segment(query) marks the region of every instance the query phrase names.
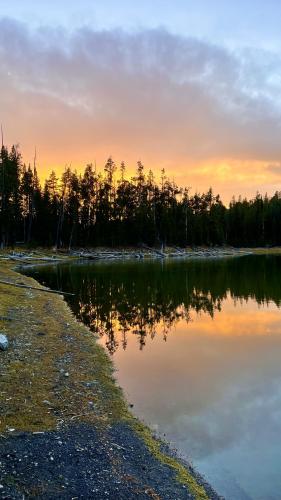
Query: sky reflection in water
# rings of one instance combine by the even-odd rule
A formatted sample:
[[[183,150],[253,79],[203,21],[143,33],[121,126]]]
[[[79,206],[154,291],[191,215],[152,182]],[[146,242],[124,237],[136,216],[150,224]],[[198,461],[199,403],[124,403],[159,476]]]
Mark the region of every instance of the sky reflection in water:
[[[101,342],[112,354],[117,370],[117,377],[136,413],[169,439],[184,455],[189,457],[215,488],[228,499],[280,499],[281,483],[281,362],[281,323],[280,310],[281,288],[280,257],[248,257],[221,261],[208,261],[161,263],[134,263],[61,266],[40,270],[41,281],[75,291],[80,298],[70,302],[76,314],[95,331],[102,332]]]

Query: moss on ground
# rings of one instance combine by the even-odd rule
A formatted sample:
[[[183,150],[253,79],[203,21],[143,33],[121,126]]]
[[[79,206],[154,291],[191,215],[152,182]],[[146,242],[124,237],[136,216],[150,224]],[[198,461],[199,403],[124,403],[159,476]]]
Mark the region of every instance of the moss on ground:
[[[208,500],[208,496],[203,486],[198,481],[194,475],[190,472],[188,470],[187,466],[185,466],[177,459],[162,451],[163,443],[159,440],[154,437],[150,429],[141,423],[136,419],[134,425],[136,431],[146,444],[152,454],[162,463],[168,466],[173,469],[176,475],[176,479],[181,483],[188,486],[188,490],[189,490],[196,500]]]
[[[160,461],[174,470],[178,481],[186,485],[196,499],[204,500],[208,498],[203,486],[199,484],[193,474],[178,461],[162,451],[161,442],[153,438],[150,430],[131,415],[124,397],[113,376],[113,365],[107,354],[87,327],[77,321],[61,296],[37,291],[7,286],[0,284],[0,331],[6,334],[10,343],[9,350],[1,352],[0,381],[1,408],[0,413],[0,433],[4,436],[11,433],[24,431],[37,432],[54,429],[77,421],[91,423],[101,429],[111,423],[125,421],[130,424],[144,441],[152,454]],[[5,260],[0,260],[0,279],[32,286],[41,286],[31,278],[20,275],[12,268],[15,264]]]
[[[2,402],[0,416],[0,432],[5,432],[12,428],[18,431],[40,431],[54,428],[65,423],[72,422],[78,418],[84,422],[105,423],[127,417],[127,406],[118,387],[114,381],[111,362],[102,347],[98,345],[94,336],[83,324],[78,323],[61,296],[42,293],[37,291],[0,285],[0,331],[7,334],[11,347],[1,354],[1,368],[0,393]],[[0,263],[0,279],[35,286],[39,286],[33,279],[22,276],[12,270],[9,263]]]

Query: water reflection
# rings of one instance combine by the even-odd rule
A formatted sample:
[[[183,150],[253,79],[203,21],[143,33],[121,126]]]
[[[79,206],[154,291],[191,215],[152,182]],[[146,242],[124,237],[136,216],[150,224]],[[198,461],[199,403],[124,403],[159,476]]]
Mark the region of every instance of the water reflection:
[[[216,312],[221,310],[223,302],[230,296],[235,303],[253,298],[260,305],[273,301],[279,308],[281,300],[280,259],[272,257],[246,257],[238,259],[183,262],[109,263],[90,265],[84,264],[54,266],[50,273],[50,268],[45,267],[40,270],[40,279],[54,288],[75,291],[75,298],[69,302],[76,315],[96,333],[106,339],[105,344],[111,355],[120,347],[126,350],[129,334],[135,335],[138,339],[140,350],[145,346],[148,337],[153,339],[158,331],[165,341],[171,329],[183,320],[188,324],[191,319],[191,312],[207,313],[212,319]]]
[[[281,257],[244,257],[243,258],[214,261],[130,263],[111,263],[88,265],[66,265],[40,269],[40,280],[52,287],[75,291],[76,297],[71,302],[74,313],[101,336],[101,342],[114,356],[118,379],[138,415],[168,437],[182,453],[188,456],[216,489],[229,500],[280,500],[281,482],[281,321],[280,312],[281,288]]]
[[[135,412],[161,432],[165,432],[169,439],[194,462],[221,494],[232,500],[250,498],[262,500],[280,499],[281,483],[281,367],[280,363],[281,345],[281,328],[280,313],[276,306],[261,307],[252,299],[242,306],[235,306],[230,296],[224,303],[222,312],[212,322],[206,314],[193,315],[187,329],[183,322],[179,323],[174,334],[169,337],[168,347],[157,336],[145,352],[145,356],[140,356],[132,339],[128,343],[127,352],[120,350],[115,354],[115,362],[118,369],[118,379],[135,406]]]

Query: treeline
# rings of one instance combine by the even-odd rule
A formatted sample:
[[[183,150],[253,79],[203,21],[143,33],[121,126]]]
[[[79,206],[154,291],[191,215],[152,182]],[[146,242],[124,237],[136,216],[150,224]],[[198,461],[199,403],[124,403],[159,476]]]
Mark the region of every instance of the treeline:
[[[33,166],[26,166],[22,161],[21,154],[14,145],[10,150],[2,145],[0,157],[0,242],[2,247],[15,245],[20,242],[30,245],[56,246],[57,248],[78,246],[87,247],[101,245],[111,246],[134,245],[217,245],[252,246],[281,245],[281,192],[277,192],[271,198],[257,194],[253,200],[242,199],[232,200],[228,208],[223,205],[219,195],[214,195],[211,189],[204,193],[191,195],[189,189],[179,187],[165,175],[165,170],[161,171],[160,182],[156,182],[153,172],[149,170],[146,174],[143,164],[138,161],[135,175],[128,180],[124,162],[118,167],[110,157],[102,172],[97,172],[93,164],[87,165],[83,174],[78,174],[70,168],[66,168],[60,179],[52,171],[44,186],[40,185],[35,160]]]

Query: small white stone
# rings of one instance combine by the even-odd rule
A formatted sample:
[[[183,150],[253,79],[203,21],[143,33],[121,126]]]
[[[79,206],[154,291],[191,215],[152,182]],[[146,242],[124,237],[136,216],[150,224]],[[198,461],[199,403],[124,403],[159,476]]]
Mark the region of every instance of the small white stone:
[[[0,350],[7,350],[9,344],[8,339],[5,334],[0,334]]]

